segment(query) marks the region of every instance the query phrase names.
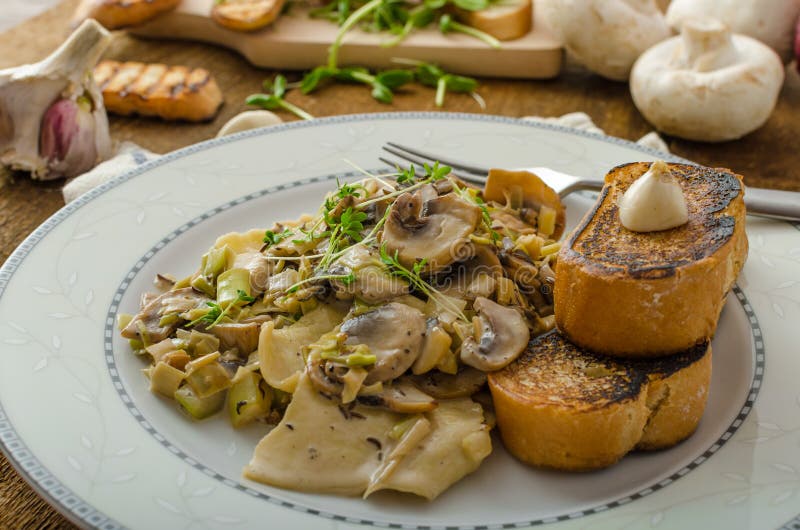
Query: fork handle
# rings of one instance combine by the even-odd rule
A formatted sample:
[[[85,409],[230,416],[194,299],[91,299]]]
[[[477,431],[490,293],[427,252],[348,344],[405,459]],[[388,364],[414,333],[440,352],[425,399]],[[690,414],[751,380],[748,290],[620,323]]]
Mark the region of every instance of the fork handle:
[[[800,192],[796,192],[750,187],[745,187],[745,193],[744,200],[746,208],[748,214],[758,216],[791,221],[800,221]]]

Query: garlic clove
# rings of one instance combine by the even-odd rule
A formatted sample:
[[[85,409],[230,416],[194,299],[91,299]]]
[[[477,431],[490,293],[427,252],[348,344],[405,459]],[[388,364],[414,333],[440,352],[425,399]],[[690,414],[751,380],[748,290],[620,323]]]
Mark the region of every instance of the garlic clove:
[[[110,41],[110,34],[93,20],[87,20],[50,56],[39,62],[0,71],[0,165],[31,172],[33,178],[48,179],[77,175],[110,156],[111,146],[107,119],[101,94],[93,80],[91,69]]]
[[[264,110],[252,110],[243,112],[233,117],[221,127],[216,136],[220,137],[260,127],[266,127],[283,123],[280,117],[270,111]]]
[[[618,204],[620,222],[626,229],[637,232],[649,232],[666,230],[680,226],[688,222],[688,207],[680,185],[672,174],[667,164],[662,159],[652,163],[648,171],[636,180],[621,197]]]
[[[66,177],[76,176],[92,168],[97,160],[97,150],[95,142],[95,120],[92,114],[92,104],[86,96],[81,96],[77,100],[65,99],[59,100],[49,107],[43,118],[40,131],[40,154],[47,160],[48,168],[52,171]]]

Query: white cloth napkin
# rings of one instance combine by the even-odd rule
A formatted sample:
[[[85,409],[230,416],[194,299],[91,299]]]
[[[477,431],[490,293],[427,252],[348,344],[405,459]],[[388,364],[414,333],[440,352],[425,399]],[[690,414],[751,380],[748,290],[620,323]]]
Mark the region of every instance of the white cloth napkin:
[[[73,179],[65,185],[62,191],[65,203],[69,203],[84,193],[97,186],[104,183],[112,178],[160,156],[129,142],[124,142],[118,148],[114,157],[100,164],[88,172]],[[604,131],[595,125],[587,114],[580,112],[574,112],[558,117],[545,118],[536,116],[529,116],[522,119],[550,123],[578,129],[599,135],[605,135]],[[668,153],[668,148],[665,143],[654,131],[637,140],[639,144]]]

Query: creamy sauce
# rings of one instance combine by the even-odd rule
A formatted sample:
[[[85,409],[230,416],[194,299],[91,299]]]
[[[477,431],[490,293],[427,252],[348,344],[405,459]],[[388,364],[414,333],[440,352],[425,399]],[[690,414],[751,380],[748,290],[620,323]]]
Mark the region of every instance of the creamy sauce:
[[[619,204],[619,211],[620,221],[623,226],[632,231],[641,232],[662,231],[680,226],[688,222],[688,208],[681,187],[664,161],[660,160],[652,163],[648,171],[634,182],[620,199]]]

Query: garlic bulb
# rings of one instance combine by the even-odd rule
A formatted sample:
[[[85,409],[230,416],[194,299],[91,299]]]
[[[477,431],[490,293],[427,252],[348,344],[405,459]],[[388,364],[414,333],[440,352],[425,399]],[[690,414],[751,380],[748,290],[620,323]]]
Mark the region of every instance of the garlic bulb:
[[[732,32],[746,35],[755,38],[768,45],[780,55],[784,62],[791,60],[792,37],[794,32],[794,25],[800,14],[800,0],[672,0],[667,12],[667,22],[678,31],[686,21],[702,18],[715,18],[730,28]]]
[[[30,171],[33,178],[44,179],[75,176],[89,169],[110,155],[111,147],[107,118],[101,94],[93,81],[92,68],[110,41],[110,34],[93,20],[87,20],[52,54],[41,62],[0,71],[0,164],[15,170]]]
[[[634,102],[646,119],[660,131],[686,139],[717,142],[739,138],[763,125],[773,111],[784,77],[784,68],[778,56],[768,47],[755,39],[741,35],[734,35],[721,23],[712,19],[689,20],[684,26],[681,34],[656,45],[644,53],[636,62],[631,73],[630,87]]]
[[[667,230],[685,224],[688,220],[688,207],[680,185],[672,174],[667,164],[662,160],[658,160],[650,165],[649,169],[632,184],[620,199],[618,207],[620,221],[623,226],[629,230],[637,232],[647,232]]]
[[[671,32],[664,16],[659,9],[655,0],[538,0],[536,6],[537,17],[562,40],[566,49],[590,70],[612,80],[627,81],[632,66],[641,53],[653,45],[669,37]]]

